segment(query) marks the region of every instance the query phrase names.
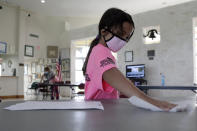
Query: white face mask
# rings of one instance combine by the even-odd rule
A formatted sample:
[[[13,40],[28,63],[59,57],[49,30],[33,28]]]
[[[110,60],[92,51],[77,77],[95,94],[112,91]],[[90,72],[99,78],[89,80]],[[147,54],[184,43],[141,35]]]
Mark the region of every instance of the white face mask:
[[[48,75],[50,73],[46,71],[45,73],[44,71],[44,75]]]
[[[106,43],[108,47],[111,51],[115,52],[119,51],[122,47],[126,45],[127,42],[121,39],[116,36],[113,36],[110,40],[106,41]]]
[[[126,44],[132,36],[133,35],[133,31],[127,39],[124,39],[119,36],[108,30],[106,31],[110,32],[113,36],[108,40],[105,40],[105,37],[104,39],[108,47],[111,51],[115,52],[119,51],[122,47],[126,45]]]

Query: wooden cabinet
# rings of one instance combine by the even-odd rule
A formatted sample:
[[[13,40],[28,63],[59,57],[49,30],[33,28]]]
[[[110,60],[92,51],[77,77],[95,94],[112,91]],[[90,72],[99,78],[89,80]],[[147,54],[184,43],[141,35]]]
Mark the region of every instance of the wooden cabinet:
[[[0,96],[7,96],[18,95],[18,77],[6,76],[0,76]]]

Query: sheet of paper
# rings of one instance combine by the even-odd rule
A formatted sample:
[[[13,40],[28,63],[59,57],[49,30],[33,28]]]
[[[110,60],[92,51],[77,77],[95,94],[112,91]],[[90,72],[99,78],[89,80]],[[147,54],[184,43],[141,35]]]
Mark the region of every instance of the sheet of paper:
[[[96,101],[82,101],[78,102],[74,101],[57,101],[59,102],[55,101],[27,101],[27,102],[15,104],[5,108],[5,109],[10,110],[46,110],[51,109],[49,110],[53,109],[55,110],[62,109],[60,110],[67,109],[97,109],[104,110],[104,108],[101,103],[102,102]]]
[[[141,99],[135,96],[132,96],[132,97],[128,99],[130,103],[138,107],[154,111],[165,111],[161,109]],[[190,111],[196,107],[193,105],[188,101],[175,101],[171,103],[177,104],[177,106],[171,109],[169,112],[179,112],[186,111]]]

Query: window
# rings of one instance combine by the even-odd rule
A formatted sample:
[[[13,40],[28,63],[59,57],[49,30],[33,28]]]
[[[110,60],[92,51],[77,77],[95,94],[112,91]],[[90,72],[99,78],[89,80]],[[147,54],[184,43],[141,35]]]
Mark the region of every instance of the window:
[[[95,37],[92,37],[88,38],[80,40],[73,40],[71,46],[71,65],[75,65],[73,66],[71,66],[71,72],[74,72],[72,73],[71,74],[71,83],[79,84],[81,83],[85,83],[85,77],[83,75],[82,68],[86,58],[87,54],[89,50],[89,46],[91,42]],[[115,58],[117,58],[117,53],[112,53]]]
[[[143,28],[143,36],[147,36],[145,37],[143,37],[144,44],[159,44],[160,42],[160,26],[151,26]],[[153,35],[154,33],[155,38],[151,39],[153,38],[150,38],[151,32],[151,30],[155,30],[157,31],[152,31]]]
[[[2,74],[2,65],[0,63],[0,77]]]
[[[76,58],[75,61],[75,82],[78,83],[85,83],[85,79],[83,75],[82,68],[88,52],[89,48],[90,47],[86,45],[82,45],[80,46],[76,46],[76,50],[75,57]]]
[[[92,37],[91,37],[78,40],[73,40],[71,46],[71,65],[75,65],[73,66],[71,66],[71,72],[74,72],[72,73],[71,74],[71,82],[76,84],[85,83],[85,77],[83,75],[82,68],[88,52],[89,50],[89,46],[92,41],[95,37],[96,36]]]
[[[193,59],[194,63],[193,61],[194,65],[194,84],[197,84],[197,17],[195,18],[193,18],[193,53],[194,51],[193,55]]]

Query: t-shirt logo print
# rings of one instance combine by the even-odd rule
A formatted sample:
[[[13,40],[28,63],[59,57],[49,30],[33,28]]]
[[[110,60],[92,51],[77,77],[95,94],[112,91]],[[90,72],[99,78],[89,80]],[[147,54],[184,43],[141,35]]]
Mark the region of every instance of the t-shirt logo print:
[[[115,63],[111,58],[107,57],[107,58],[101,61],[100,62],[100,67],[103,67],[110,64],[115,64]]]

